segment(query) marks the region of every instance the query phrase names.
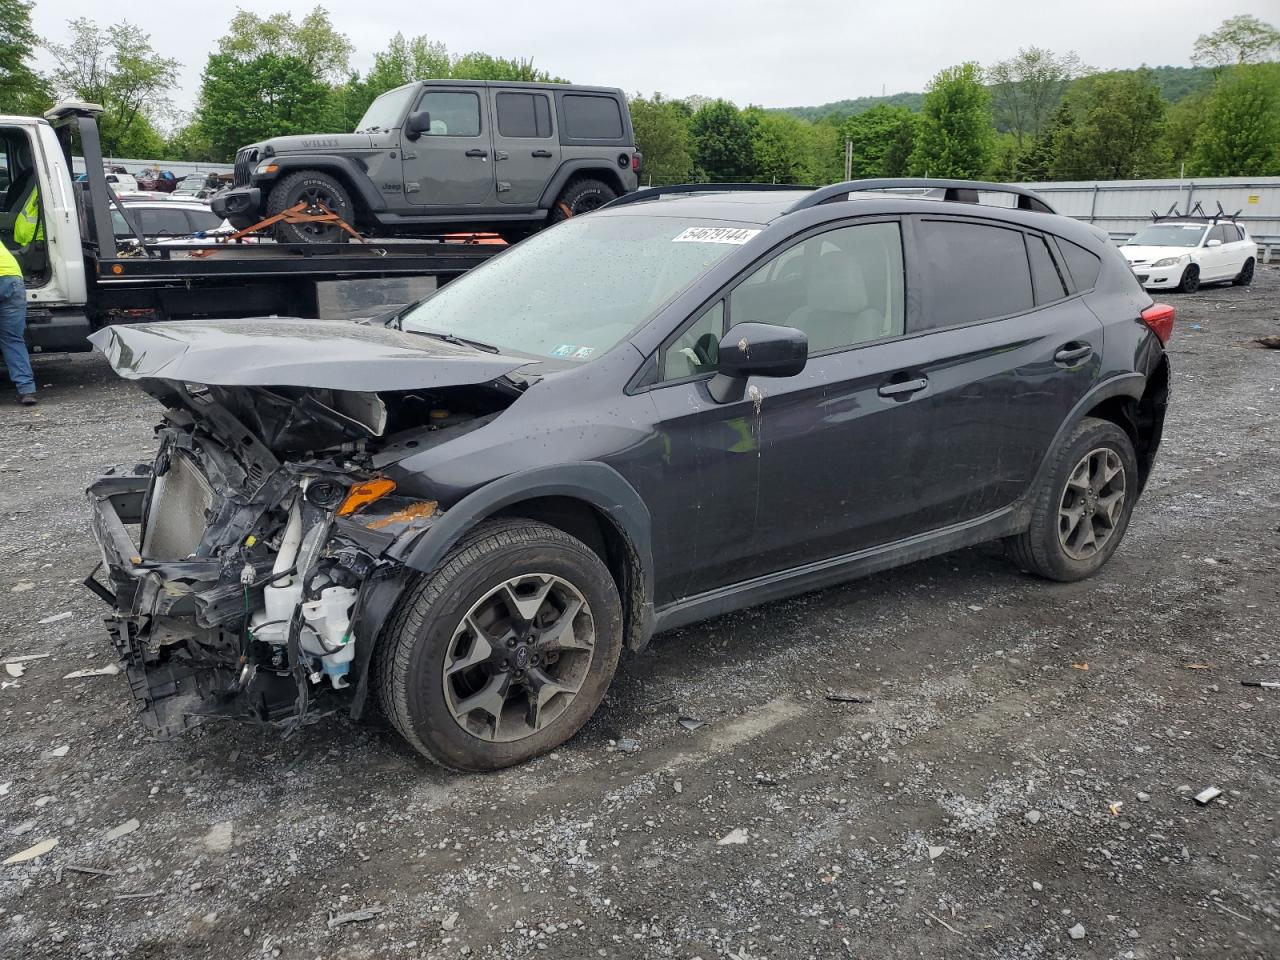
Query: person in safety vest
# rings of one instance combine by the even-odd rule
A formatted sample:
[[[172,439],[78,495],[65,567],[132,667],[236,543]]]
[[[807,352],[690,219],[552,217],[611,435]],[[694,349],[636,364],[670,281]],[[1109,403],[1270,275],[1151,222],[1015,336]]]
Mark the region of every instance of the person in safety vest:
[[[14,241],[18,246],[26,247],[34,241],[44,239],[44,230],[40,215],[38,188],[33,188],[29,198],[23,207],[14,223],[13,232]]]
[[[36,386],[25,340],[26,310],[26,293],[21,268],[12,253],[0,242],[0,352],[23,405],[31,406],[36,403]]]

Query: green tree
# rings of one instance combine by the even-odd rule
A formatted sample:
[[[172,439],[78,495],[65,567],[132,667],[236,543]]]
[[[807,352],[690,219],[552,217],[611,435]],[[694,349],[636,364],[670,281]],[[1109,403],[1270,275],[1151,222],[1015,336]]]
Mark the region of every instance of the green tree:
[[[1052,114],[1040,135],[1032,141],[1029,148],[1018,158],[1016,181],[1045,182],[1053,179],[1057,143],[1065,136],[1074,122],[1070,105],[1064,100]]]
[[[391,40],[386,50],[375,54],[373,66],[365,77],[365,83],[372,97],[407,83],[417,80],[450,77],[452,65],[448,50],[444,44],[420,35],[408,41],[402,33],[397,33]]]
[[[275,136],[318,132],[325,128],[330,108],[330,87],[316,75],[313,66],[299,58],[267,52],[259,54],[246,61],[233,54],[223,53],[211,55],[203,75],[198,116],[199,129],[218,160],[229,160],[240,146]]]
[[[996,63],[987,69],[986,75],[992,94],[994,115],[1000,129],[1014,133],[1018,150],[1023,150],[1026,139],[1038,136],[1061,98],[1068,83],[1086,71],[1075,52],[1059,55],[1050,50],[1032,46],[1019,49],[1015,56]]]
[[[1166,113],[1164,129],[1162,136],[1163,149],[1170,161],[1169,168],[1170,173],[1179,173],[1185,164],[1191,166],[1195,140],[1202,123],[1211,91],[1201,91],[1186,97],[1171,105]]]
[[[816,184],[819,178],[819,169],[813,125],[782,112],[765,112],[757,109],[751,111],[752,143],[752,154],[755,164],[754,177],[761,182],[787,184]]]
[[[459,79],[498,81],[557,82],[563,83],[568,81],[535,67],[533,60],[524,58],[516,59],[497,57],[481,52],[472,52],[456,58],[451,67],[450,76]]]
[[[300,21],[295,22],[289,13],[277,13],[264,18],[239,8],[231,21],[229,32],[219,40],[219,52],[246,63],[268,54],[298,61],[317,78],[336,82],[346,76],[353,46],[349,38],[337,31],[324,7],[317,6]]]
[[[1280,64],[1265,63],[1231,67],[1221,78],[1205,104],[1204,116],[1194,139],[1192,173],[1203,176],[1280,176]]]
[[[629,108],[638,148],[643,156],[642,180],[658,185],[688,182],[693,168],[689,129],[689,113],[681,104],[664,99],[660,93],[656,93],[649,100],[639,95],[630,99]]]
[[[151,44],[149,35],[133,24],[123,21],[103,29],[89,19],[80,18],[69,21],[70,39],[66,44],[49,44],[49,50],[59,62],[53,73],[53,83],[58,93],[102,105],[105,110],[98,123],[104,153],[127,156],[129,150],[158,142],[155,125],[173,106],[167,94],[176,83],[179,63],[176,59],[159,56]]]
[[[31,25],[31,11],[33,4],[24,0],[0,0],[0,113],[31,114],[42,112],[49,104],[52,98],[48,82],[30,67],[31,56],[40,43]]]
[[[1126,179],[1155,176],[1167,171],[1168,162],[1162,138],[1166,106],[1148,70],[1098,74],[1075,81],[1069,89],[1064,101],[1070,113],[1071,123],[1056,130],[1054,141],[1053,176],[1063,180]]]
[[[921,122],[921,117],[905,108],[879,104],[866,111],[845,119],[839,127],[841,146],[845,140],[852,143],[851,173],[854,178],[873,177],[900,177],[908,175],[909,163]]]
[[[922,120],[910,160],[912,174],[937,177],[978,178],[986,172],[994,155],[995,130],[991,109],[991,94],[981,81],[981,68],[975,63],[970,62],[942,70],[930,83],[922,108]]]
[[[702,179],[711,182],[745,182],[755,178],[755,168],[751,126],[736,107],[727,101],[715,100],[700,107],[693,115],[690,126],[694,157]]]
[[[1280,50],[1280,30],[1252,15],[1239,15],[1226,20],[1212,33],[1200,35],[1194,45],[1192,58],[1193,62],[1218,68],[1242,64],[1263,62],[1273,59]]]

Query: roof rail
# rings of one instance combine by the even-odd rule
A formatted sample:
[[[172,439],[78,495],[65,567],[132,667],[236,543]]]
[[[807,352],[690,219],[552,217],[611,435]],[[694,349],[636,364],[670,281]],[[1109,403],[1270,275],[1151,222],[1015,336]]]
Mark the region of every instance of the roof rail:
[[[907,188],[944,189],[943,200],[978,204],[978,193],[983,192],[1007,193],[1017,196],[1017,209],[1051,213],[1057,212],[1037,194],[1029,189],[1014,185],[976,181],[926,178],[876,178],[856,180],[835,184],[817,189],[791,206],[786,212],[790,213],[826,203],[846,199],[854,193],[897,190]]]
[[[741,192],[746,191],[758,192],[808,190],[815,189],[809,186],[782,184],[748,183],[691,183],[647,188],[624,194],[603,205],[600,209],[656,199],[662,196],[695,193]]]

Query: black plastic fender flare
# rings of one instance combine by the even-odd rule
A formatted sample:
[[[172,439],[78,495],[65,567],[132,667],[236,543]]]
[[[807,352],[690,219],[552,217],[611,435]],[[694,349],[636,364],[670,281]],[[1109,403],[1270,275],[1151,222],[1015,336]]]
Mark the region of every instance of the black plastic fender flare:
[[[301,170],[314,170],[338,175],[358,196],[365,209],[371,212],[381,212],[387,209],[385,198],[373,183],[367,172],[352,159],[339,155],[288,154],[261,158],[278,166],[280,170],[268,176],[254,176],[251,182],[264,188],[264,192],[269,192],[270,186],[282,176]]]
[[[636,612],[638,630],[629,640],[633,646],[642,646],[653,632],[653,588],[651,515],[640,495],[622,475],[608,465],[593,461],[581,461],[536,468],[503,477],[478,489],[438,516],[432,524],[408,543],[396,543],[386,552],[414,571],[429,572],[437,567],[449,550],[474,526],[503,509],[519,502],[544,497],[565,497],[581,501],[601,512],[625,539],[634,555],[642,598],[642,608]]]
[[[580,174],[593,176],[606,182],[617,191],[620,196],[626,193],[626,189],[617,171],[605,160],[598,158],[579,158],[563,162],[544,190],[538,204],[541,209],[551,209],[570,179]]]

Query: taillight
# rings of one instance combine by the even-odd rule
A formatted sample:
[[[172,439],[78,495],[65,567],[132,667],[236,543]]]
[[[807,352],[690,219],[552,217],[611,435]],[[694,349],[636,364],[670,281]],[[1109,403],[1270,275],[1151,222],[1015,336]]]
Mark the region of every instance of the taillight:
[[[641,167],[642,154],[636,153],[631,156],[631,168],[633,172],[639,172]]]
[[[1155,334],[1162,344],[1167,343],[1172,335],[1176,312],[1174,307],[1166,304],[1157,303],[1141,311],[1141,318],[1145,325]]]

